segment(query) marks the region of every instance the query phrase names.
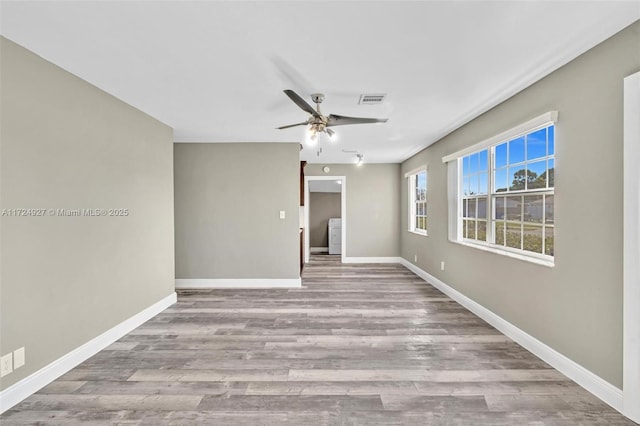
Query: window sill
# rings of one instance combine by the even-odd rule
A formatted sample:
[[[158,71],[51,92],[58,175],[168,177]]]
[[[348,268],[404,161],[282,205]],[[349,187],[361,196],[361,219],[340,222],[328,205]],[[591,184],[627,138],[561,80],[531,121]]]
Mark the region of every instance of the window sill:
[[[547,267],[552,268],[555,266],[555,261],[542,259],[527,255],[513,252],[495,247],[483,244],[476,244],[464,241],[450,241],[457,244],[481,250],[489,252],[506,256],[512,258]]]
[[[428,233],[426,231],[408,230],[408,232],[418,235],[424,236],[428,236]]]

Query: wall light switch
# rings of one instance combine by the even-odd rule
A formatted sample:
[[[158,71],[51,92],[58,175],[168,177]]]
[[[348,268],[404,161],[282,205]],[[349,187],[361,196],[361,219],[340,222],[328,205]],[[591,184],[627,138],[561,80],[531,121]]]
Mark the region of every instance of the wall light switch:
[[[279,218],[281,219],[285,219],[285,211],[280,211],[279,214]]]
[[[22,347],[13,352],[13,357],[14,369],[18,369],[19,368],[25,364],[25,349],[26,348]]]
[[[3,377],[7,375],[13,371],[13,353],[8,353],[0,358],[0,377]]]
[[[445,269],[445,262],[443,261],[441,261],[440,267],[441,271],[444,271]]]

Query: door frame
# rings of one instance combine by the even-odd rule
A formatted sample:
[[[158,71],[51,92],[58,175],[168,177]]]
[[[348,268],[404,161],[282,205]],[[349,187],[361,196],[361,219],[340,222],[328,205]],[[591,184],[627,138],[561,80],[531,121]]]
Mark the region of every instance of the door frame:
[[[640,423],[640,359],[640,300],[640,170],[638,166],[640,162],[640,71],[624,78],[624,97],[623,176],[623,305],[623,414],[634,421]]]
[[[342,246],[341,255],[341,263],[345,261],[347,246],[346,236],[347,228],[346,201],[347,183],[346,176],[305,176],[304,187],[305,194],[304,217],[304,263],[308,263],[310,255],[310,239],[309,220],[310,200],[309,181],[335,181],[339,180],[342,182],[341,187],[341,219],[342,225],[341,242]]]

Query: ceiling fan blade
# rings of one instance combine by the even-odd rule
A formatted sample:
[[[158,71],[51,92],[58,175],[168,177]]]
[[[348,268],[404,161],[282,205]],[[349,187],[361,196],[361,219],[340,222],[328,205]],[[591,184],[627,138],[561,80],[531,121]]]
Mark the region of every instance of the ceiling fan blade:
[[[287,89],[283,91],[291,100],[303,110],[307,112],[317,118],[321,117],[319,113],[310,105],[296,93],[292,90]]]
[[[277,129],[285,129],[289,128],[303,125],[307,125],[309,123],[305,122],[300,123],[294,124],[282,126],[280,127],[275,128]]]
[[[379,118],[372,118],[352,117],[330,114],[328,117],[327,127],[334,126],[356,124],[379,123],[384,123],[388,121],[387,117],[383,119]]]

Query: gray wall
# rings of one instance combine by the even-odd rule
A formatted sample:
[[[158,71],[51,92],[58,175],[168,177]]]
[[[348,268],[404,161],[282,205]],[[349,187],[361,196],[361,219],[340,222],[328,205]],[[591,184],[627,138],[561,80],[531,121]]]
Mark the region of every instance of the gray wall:
[[[341,193],[319,192],[310,193],[309,212],[309,219],[310,247],[328,247],[328,220],[331,218],[341,218]]]
[[[233,144],[179,143],[174,146],[176,257],[176,279],[272,278],[299,278],[299,143],[239,143]],[[287,216],[284,220],[279,219],[279,210],[284,210]]]
[[[402,164],[402,174],[424,164],[428,165],[429,237],[423,237],[407,232],[407,189],[402,192],[401,256],[410,261],[418,254],[418,266],[616,386],[622,387],[622,134],[623,78],[640,69],[640,23],[635,24],[498,106],[454,132]],[[549,268],[451,243],[447,239],[447,172],[442,157],[494,135],[549,110],[559,110],[559,120],[556,127],[556,217],[555,268]],[[440,260],[446,261],[446,271],[440,272]]]
[[[398,229],[400,225],[399,210],[398,206],[400,202],[400,164],[364,164],[360,167],[353,164],[329,164],[331,173],[325,174],[321,169],[327,164],[307,164],[305,168],[305,176],[346,176],[346,208],[347,238],[346,257],[395,257],[400,255],[400,242]]]
[[[81,209],[86,208],[127,208],[130,214],[125,217],[24,217],[1,217],[1,355],[25,346],[27,364],[0,380],[4,389],[174,292],[172,142],[172,129],[6,39],[1,38],[1,208]]]

